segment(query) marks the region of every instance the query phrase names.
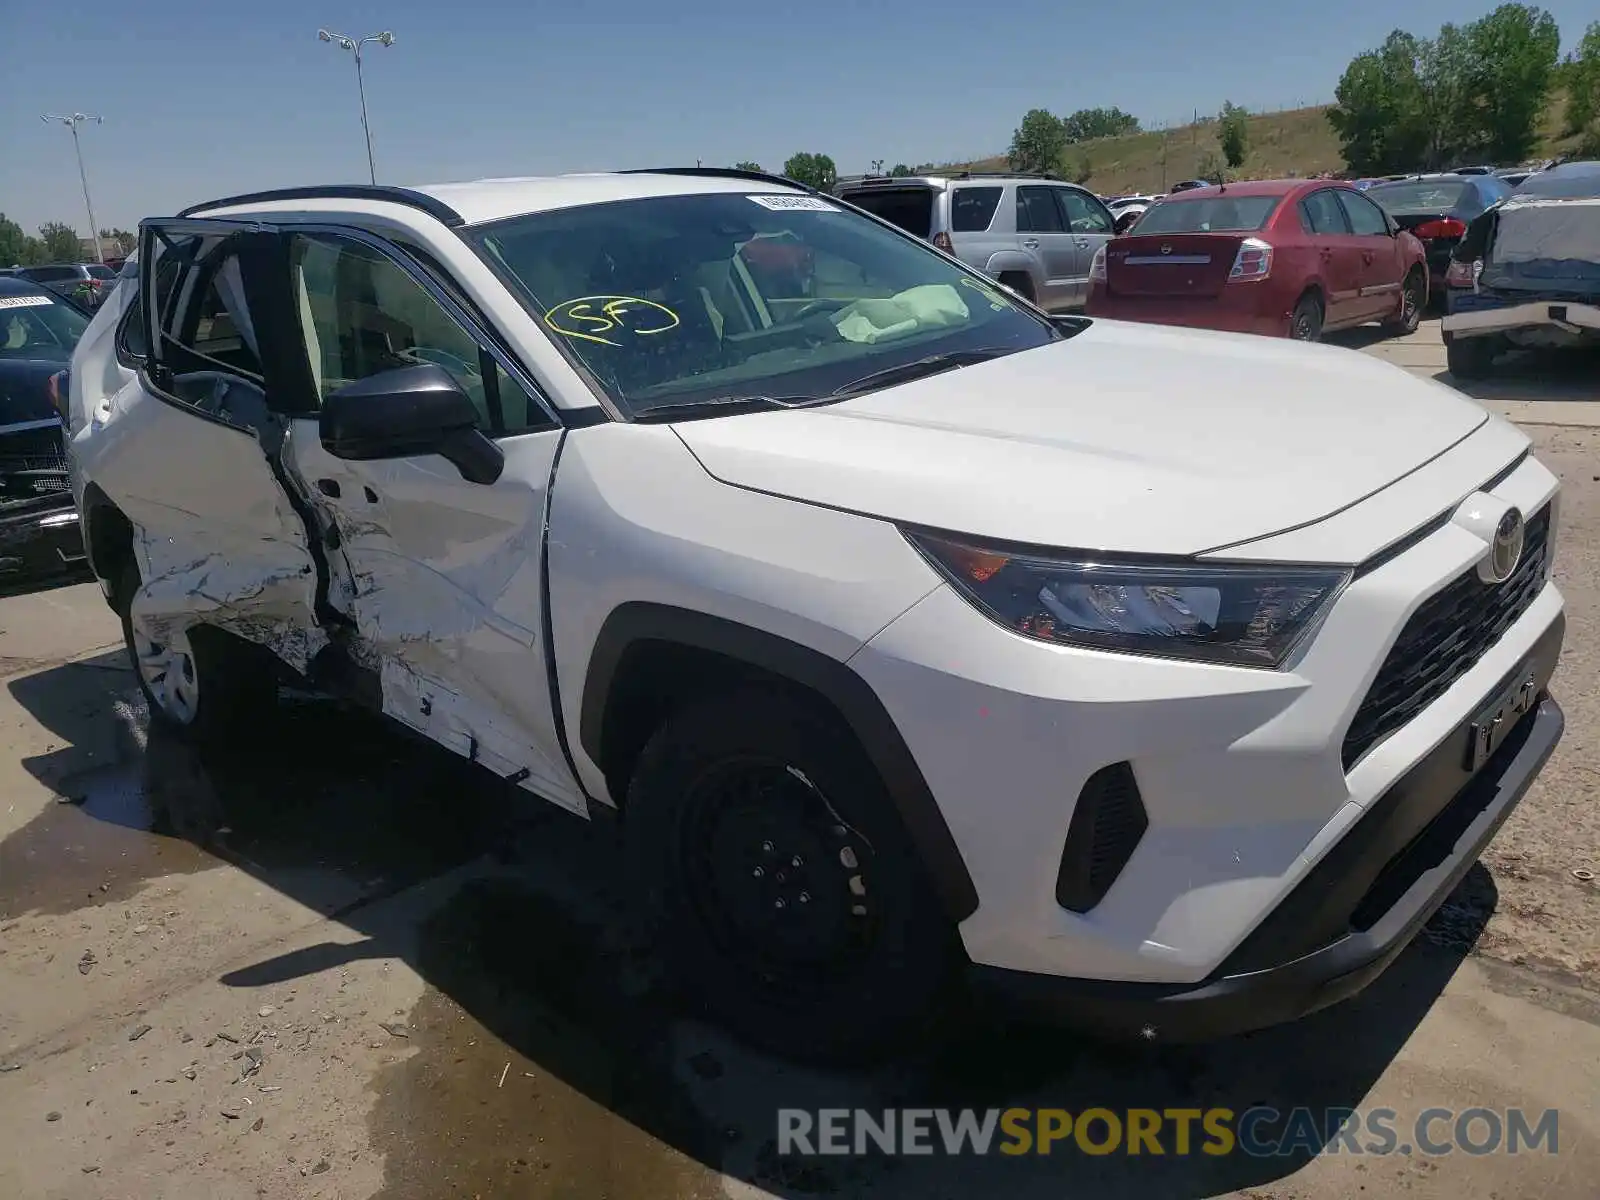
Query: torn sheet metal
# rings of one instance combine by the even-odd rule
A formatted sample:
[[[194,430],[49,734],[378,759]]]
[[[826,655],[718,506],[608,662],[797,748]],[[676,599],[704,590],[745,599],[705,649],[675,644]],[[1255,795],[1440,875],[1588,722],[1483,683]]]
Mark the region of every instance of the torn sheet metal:
[[[137,531],[135,551],[143,584],[132,600],[132,617],[155,638],[199,624],[213,625],[268,648],[293,667],[304,672],[311,658],[327,643],[327,636],[314,619],[315,571],[308,554],[286,556],[289,562],[270,562],[215,552],[199,556],[175,539]]]

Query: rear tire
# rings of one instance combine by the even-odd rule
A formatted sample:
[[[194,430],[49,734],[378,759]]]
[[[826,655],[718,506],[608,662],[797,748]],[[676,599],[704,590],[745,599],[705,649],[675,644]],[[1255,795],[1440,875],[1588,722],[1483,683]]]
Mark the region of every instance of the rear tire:
[[[624,818],[628,867],[639,889],[641,911],[679,994],[744,1040],[788,1057],[821,1062],[857,1061],[889,1052],[927,1029],[959,961],[958,942],[877,773],[848,730],[826,711],[778,691],[754,688],[701,703],[670,717],[646,745],[631,781]]]
[[[1420,268],[1414,268],[1406,277],[1403,283],[1399,309],[1394,317],[1384,323],[1385,328],[1394,335],[1404,336],[1413,333],[1418,329],[1427,297],[1426,278]]]
[[[1002,272],[997,281],[1003,286],[1007,287],[1030,303],[1036,303],[1036,295],[1030,276],[1022,272]]]
[[[1500,349],[1497,339],[1491,336],[1466,338],[1453,337],[1445,333],[1448,373],[1457,378],[1467,380],[1482,379],[1490,373],[1494,360]]]
[[[1291,315],[1289,327],[1289,338],[1296,340],[1314,343],[1320,341],[1325,312],[1320,298],[1315,292],[1307,292],[1298,301]]]
[[[260,650],[217,628],[197,624],[179,632],[153,630],[132,615],[132,599],[142,584],[136,563],[128,561],[118,577],[113,604],[119,616],[129,657],[152,720],[183,739],[198,743],[224,740],[258,724],[275,708],[278,677]]]

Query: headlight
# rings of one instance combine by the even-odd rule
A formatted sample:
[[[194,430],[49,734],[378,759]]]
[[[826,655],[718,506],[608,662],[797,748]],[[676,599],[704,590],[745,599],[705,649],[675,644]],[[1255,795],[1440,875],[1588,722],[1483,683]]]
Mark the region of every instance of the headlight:
[[[1349,572],[1338,568],[1285,566],[1212,566],[1190,562],[1108,562],[1020,553],[908,531],[905,536],[974,604],[999,623],[1029,637],[1088,648],[1260,668],[1277,668],[1349,579]]]

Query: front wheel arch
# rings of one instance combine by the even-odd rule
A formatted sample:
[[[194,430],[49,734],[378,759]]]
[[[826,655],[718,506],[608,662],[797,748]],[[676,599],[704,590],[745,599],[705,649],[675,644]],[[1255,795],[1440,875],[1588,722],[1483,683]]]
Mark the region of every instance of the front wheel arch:
[[[952,922],[959,923],[978,908],[977,891],[950,829],[913,755],[886,708],[867,682],[846,664],[789,639],[710,614],[646,602],[630,602],[615,609],[604,622],[591,653],[580,704],[578,743],[605,775],[613,797],[622,798],[648,738],[671,714],[717,690],[759,683],[781,687],[825,707],[852,734],[882,780]]]

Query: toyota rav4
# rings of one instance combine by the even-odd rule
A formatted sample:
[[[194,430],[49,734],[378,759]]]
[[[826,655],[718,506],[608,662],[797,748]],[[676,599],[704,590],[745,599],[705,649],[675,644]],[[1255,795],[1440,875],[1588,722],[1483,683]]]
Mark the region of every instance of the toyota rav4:
[[[1443,387],[1347,349],[1044,314],[923,241],[835,199],[756,172],[680,169],[398,188],[316,187],[223,199],[142,226],[137,280],[98,316],[73,360],[69,402],[72,479],[93,568],[117,613],[153,717],[194,738],[237,735],[288,680],[367,704],[530,794],[586,818],[618,817],[621,846],[664,959],[704,1009],[750,1039],[797,1054],[850,1057],[918,1028],[960,974],[1039,1012],[1109,1034],[1195,1040],[1294,1018],[1358,991],[1395,958],[1477,858],[1557,744],[1564,719],[1547,689],[1563,637],[1563,602],[1551,580],[1558,484],[1517,429]]]

